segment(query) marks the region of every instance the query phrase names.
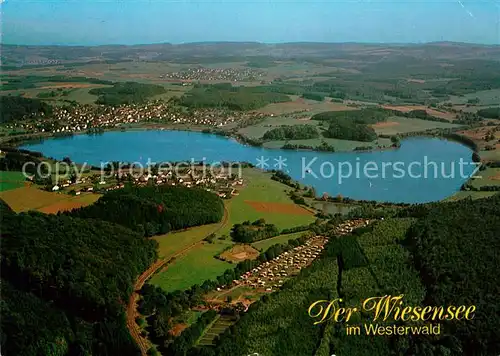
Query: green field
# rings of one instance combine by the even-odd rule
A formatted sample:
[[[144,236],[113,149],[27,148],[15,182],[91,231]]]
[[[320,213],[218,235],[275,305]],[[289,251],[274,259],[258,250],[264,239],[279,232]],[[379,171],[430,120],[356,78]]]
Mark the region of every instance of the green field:
[[[0,171],[0,192],[15,189],[24,186],[25,178],[21,172],[7,171]]]
[[[293,204],[286,192],[293,189],[269,178],[273,175],[272,174],[254,169],[242,169],[242,177],[247,184],[245,188],[241,190],[239,195],[232,198],[229,205],[229,222],[220,232],[220,234],[229,234],[232,225],[243,222],[247,220],[254,221],[261,218],[265,219],[267,223],[275,224],[280,229],[313,223],[315,219],[313,215],[294,215],[272,212],[259,212],[244,201],[254,201]]]
[[[277,244],[285,244],[291,239],[296,239],[307,233],[307,231],[304,231],[300,232],[281,235],[271,238],[259,241],[251,244],[253,247],[260,251],[264,251],[266,250],[271,246]]]
[[[469,182],[473,187],[478,188],[485,186],[500,186],[500,168],[491,168],[489,167],[484,170],[477,172],[475,176],[477,178],[472,178]],[[459,191],[451,196],[445,199],[445,201],[454,201],[461,200],[467,198],[478,199],[490,197],[494,195],[500,193],[493,191]]]
[[[408,118],[396,117],[391,117],[385,123],[381,123],[379,127],[376,125],[373,127],[378,135],[396,135],[400,133],[423,131],[431,129],[442,128],[452,128],[460,126],[457,125],[441,122]],[[383,126],[385,124],[388,126]]]
[[[474,199],[478,199],[487,198],[492,196],[496,194],[498,194],[498,192],[485,192],[465,191],[460,191],[445,199],[443,200],[446,201],[456,201],[468,198]]]
[[[228,221],[217,233],[213,243],[205,243],[196,246],[174,260],[167,269],[155,275],[150,282],[168,291],[173,291],[179,289],[185,289],[195,284],[201,283],[208,279],[214,279],[227,269],[235,266],[230,263],[218,260],[214,256],[233,244],[229,237],[230,230],[233,225],[248,220],[253,221],[263,218],[269,223],[275,224],[280,230],[314,222],[314,215],[294,215],[272,212],[259,212],[244,201],[248,200],[264,202],[271,202],[293,204],[286,193],[290,188],[276,181],[270,180],[271,174],[254,169],[246,168],[241,171],[245,186],[238,196],[234,196],[226,205],[228,212]],[[203,239],[218,228],[218,224],[211,224],[180,232],[163,235],[155,238],[159,243],[160,255],[167,258],[179,251]]]
[[[218,223],[212,224],[190,228],[184,231],[170,233],[153,237],[159,244],[159,255],[163,258],[169,258],[178,252],[194,243],[201,241],[206,237],[216,230],[219,225]]]
[[[500,185],[500,168],[489,168],[488,166],[485,170],[477,172],[475,175],[482,178],[473,178],[470,182],[472,186],[478,188],[484,186],[496,186]]]
[[[23,185],[15,189],[0,191],[0,199],[4,200],[15,212],[23,212],[31,210],[37,210],[46,213],[56,213],[60,211],[73,209],[92,204],[100,198],[101,194],[85,193],[75,197],[71,195],[58,192],[50,192],[40,189],[34,185]]]
[[[186,255],[176,258],[175,261],[168,265],[167,270],[155,275],[149,282],[158,286],[168,292],[172,292],[176,290],[183,290],[188,288],[195,284],[200,284],[208,279],[212,279],[221,274],[227,269],[232,267],[232,264],[213,258],[217,253],[221,251],[221,244],[215,244],[203,243],[202,245],[192,249]]]
[[[487,160],[496,161],[500,161],[500,149],[495,149],[497,150],[486,151],[482,151],[479,153],[482,159]]]

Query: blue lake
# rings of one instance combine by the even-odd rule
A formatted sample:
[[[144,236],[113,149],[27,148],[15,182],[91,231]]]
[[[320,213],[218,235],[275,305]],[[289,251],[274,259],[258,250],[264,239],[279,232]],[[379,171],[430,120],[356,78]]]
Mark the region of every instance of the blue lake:
[[[42,152],[46,156],[61,159],[66,156],[79,163],[85,162],[90,165],[100,166],[102,162],[114,161],[147,163],[148,159],[152,162],[203,161],[210,163],[223,161],[230,162],[249,162],[256,165],[262,157],[268,169],[277,169],[279,162],[283,163],[281,169],[300,182],[315,188],[318,196],[325,192],[333,196],[340,195],[356,199],[416,203],[440,200],[455,193],[476,168],[471,163],[472,151],[467,147],[455,142],[433,138],[412,138],[403,141],[399,149],[373,152],[352,152],[338,153],[268,149],[244,145],[232,139],[198,132],[174,131],[129,131],[127,132],[108,132],[98,135],[77,135],[70,137],[50,139],[38,143],[26,144],[21,148]]]

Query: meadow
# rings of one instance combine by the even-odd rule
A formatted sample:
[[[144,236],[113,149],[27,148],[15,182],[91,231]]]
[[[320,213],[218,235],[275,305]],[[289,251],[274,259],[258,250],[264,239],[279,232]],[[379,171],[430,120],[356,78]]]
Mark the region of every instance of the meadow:
[[[220,225],[216,224],[197,227],[185,231],[159,236],[155,238],[160,244],[160,255],[164,257],[172,256],[179,251],[202,240],[216,230],[216,236],[211,243],[204,241],[195,245],[184,253],[177,257],[164,269],[158,273],[151,279],[150,283],[159,286],[167,291],[173,291],[179,289],[185,289],[195,284],[199,284],[208,279],[214,279],[228,268],[232,268],[235,265],[215,258],[217,254],[234,245],[229,236],[232,226],[237,223],[241,223],[247,220],[253,221],[263,218],[269,223],[275,224],[280,230],[314,222],[315,218],[312,213],[291,214],[259,211],[250,205],[247,201],[256,201],[266,203],[275,203],[288,204],[292,207],[296,206],[290,199],[286,193],[290,188],[276,181],[270,179],[272,174],[249,168],[244,168],[242,174],[244,181],[244,186],[237,195],[225,203],[228,214],[226,223]]]
[[[469,198],[474,200],[478,199],[482,199],[494,196],[496,194],[498,194],[498,192],[468,191],[459,191],[457,192],[451,196],[444,199],[444,201],[449,202],[461,200],[465,199],[469,199]]]
[[[396,135],[402,133],[424,131],[432,129],[451,128],[455,128],[460,126],[458,125],[448,123],[433,121],[399,117],[390,117],[387,121],[376,124],[372,126],[378,135]]]
[[[289,102],[279,103],[271,103],[255,111],[262,113],[271,115],[280,115],[300,112],[304,112],[308,115],[314,115],[314,114],[326,111],[333,111],[356,110],[356,107],[349,106],[343,103],[334,102],[329,99],[326,99],[322,101],[308,100],[295,95],[290,95],[291,100]]]
[[[176,290],[184,290],[196,284],[200,284],[209,279],[213,279],[222,273],[233,265],[230,263],[219,260],[213,257],[220,251],[221,244],[204,243],[190,250],[184,255],[178,257],[162,271],[154,276],[150,281],[151,284],[159,286],[167,292],[172,292]]]
[[[193,244],[200,242],[218,228],[221,224],[217,223],[215,224],[211,224],[190,228],[183,231],[178,231],[156,236],[153,238],[159,243],[159,256],[166,259],[170,258],[179,252]]]
[[[484,170],[480,171],[476,174],[477,178],[473,178],[470,183],[473,186],[477,188],[484,186],[495,186],[500,185],[500,168],[493,168],[489,167]]]
[[[470,185],[471,185],[475,188],[490,186],[500,186],[500,168],[493,168],[489,167],[484,170],[477,172],[475,176],[469,180]],[[499,193],[495,191],[461,191],[463,190],[457,192],[451,196],[445,199],[444,201],[455,201],[464,199],[468,198],[477,199],[487,198]]]
[[[20,172],[12,171],[0,171],[0,192],[6,191],[22,187],[25,185],[25,179],[24,175]]]
[[[480,154],[481,158],[485,160],[498,161],[500,161],[500,144],[498,144],[496,149],[495,150],[487,151],[481,151]]]
[[[84,193],[78,196],[73,196],[63,193],[49,192],[38,189],[35,185],[27,185],[26,186],[18,188],[0,192],[0,199],[4,200],[15,212],[22,212],[32,210],[37,210],[46,213],[56,213],[60,211],[64,211],[92,204],[99,199],[100,195],[91,193]]]

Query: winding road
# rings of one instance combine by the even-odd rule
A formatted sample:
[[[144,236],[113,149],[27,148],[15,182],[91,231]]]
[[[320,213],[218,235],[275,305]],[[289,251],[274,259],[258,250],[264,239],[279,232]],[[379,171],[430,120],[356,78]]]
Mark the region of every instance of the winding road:
[[[147,352],[151,346],[150,341],[145,337],[141,335],[141,329],[135,320],[140,315],[137,310],[137,303],[139,299],[139,292],[149,278],[150,278],[161,268],[167,264],[173,259],[178,257],[186,253],[192,249],[202,244],[204,240],[202,240],[192,244],[177,252],[174,255],[167,258],[160,259],[155,262],[145,271],[138,278],[134,286],[134,291],[129,299],[126,312],[126,323],[129,331],[134,340],[140,348],[142,356],[147,356]],[[229,219],[229,213],[225,204],[224,207],[224,214],[221,221],[214,231],[209,234],[214,234],[220,231],[227,223]]]

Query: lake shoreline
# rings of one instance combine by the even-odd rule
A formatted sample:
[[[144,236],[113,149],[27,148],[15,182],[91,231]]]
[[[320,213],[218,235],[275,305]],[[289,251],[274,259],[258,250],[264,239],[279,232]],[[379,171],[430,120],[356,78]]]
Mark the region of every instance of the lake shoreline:
[[[145,125],[134,127],[123,127],[107,128],[95,133],[87,132],[72,132],[67,134],[61,133],[39,133],[6,137],[8,139],[0,138],[0,144],[18,148],[23,145],[29,145],[34,142],[42,142],[48,139],[60,138],[84,135],[99,135],[107,132],[162,131],[175,131],[196,132],[210,134],[235,140],[242,145],[262,148],[272,150],[307,152],[348,153],[367,153],[374,152],[391,151],[400,149],[400,145],[397,146],[379,147],[363,150],[346,150],[324,151],[311,148],[288,149],[280,147],[272,147],[261,145],[251,145],[251,139],[247,140],[246,136],[225,131],[222,133],[208,131],[206,127],[187,126],[178,128],[170,125],[158,124]],[[401,137],[401,141],[413,138],[423,137],[432,138],[436,138],[459,143],[469,148],[478,154],[477,146],[468,143],[445,134],[440,135],[423,132],[414,132]]]
[[[256,147],[242,143],[230,136],[206,135],[199,131],[154,129],[141,127],[128,130],[116,130],[94,135],[74,135],[56,140],[46,140],[34,141],[20,148],[39,152],[46,157],[55,157],[58,161],[67,156],[73,161],[98,166],[104,162],[133,162],[140,165],[158,162],[187,162],[191,160],[215,164],[237,162],[249,162],[253,165],[269,171],[282,170],[303,185],[314,187],[319,195],[326,193],[330,196],[350,197],[355,200],[415,203],[440,200],[456,192],[463,183],[458,176],[448,179],[439,175],[435,180],[419,179],[418,183],[408,171],[401,175],[389,165],[393,162],[400,162],[401,167],[407,167],[413,162],[417,162],[420,175],[427,159],[442,164],[457,164],[461,159],[469,163],[472,152],[469,147],[442,137],[421,138],[413,137],[402,140],[400,149],[377,151],[321,152],[301,151]],[[367,165],[378,166],[376,175],[365,173],[361,175]],[[389,167],[387,179],[384,167]]]

